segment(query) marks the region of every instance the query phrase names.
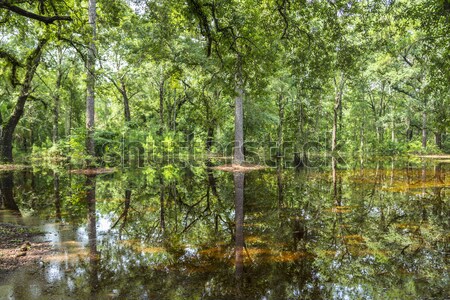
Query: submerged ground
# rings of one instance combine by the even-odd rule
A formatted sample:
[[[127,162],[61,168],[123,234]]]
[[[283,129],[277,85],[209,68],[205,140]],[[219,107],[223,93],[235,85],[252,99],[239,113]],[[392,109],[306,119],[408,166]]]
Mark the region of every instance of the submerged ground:
[[[450,163],[420,160],[413,162],[388,160],[369,163],[356,163],[333,170],[328,166],[300,170],[274,168],[245,173],[230,173],[207,169],[203,166],[159,165],[138,169],[128,169],[111,174],[88,176],[65,171],[34,168],[15,172],[5,171],[0,173],[2,206],[0,223],[24,226],[45,234],[32,237],[31,248],[46,242],[52,249],[19,266],[14,270],[0,269],[0,299],[7,299],[309,299],[444,299],[449,293],[450,220]],[[1,239],[1,250],[19,247],[23,241]]]

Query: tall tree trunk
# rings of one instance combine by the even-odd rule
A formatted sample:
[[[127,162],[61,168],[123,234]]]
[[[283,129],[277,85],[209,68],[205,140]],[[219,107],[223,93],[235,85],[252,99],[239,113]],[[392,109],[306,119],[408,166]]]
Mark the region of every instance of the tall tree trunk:
[[[294,163],[295,167],[303,167],[300,156],[301,147],[302,149],[300,142],[302,138],[303,140],[303,104],[299,97],[298,98],[299,104],[300,110],[299,108],[298,118],[297,137],[296,135],[294,146]],[[303,145],[305,145],[305,141],[303,141]]]
[[[422,148],[426,148],[427,144],[427,115],[425,109],[422,114]]]
[[[164,183],[162,175],[159,175],[160,191],[160,224],[161,230],[164,235],[165,231],[165,207],[164,200],[165,194],[164,196],[165,188]]]
[[[212,125],[208,125],[207,134],[206,145],[206,149],[209,154],[210,154],[214,139],[214,129]]]
[[[442,141],[442,132],[438,131],[436,132],[435,133],[435,143],[438,148],[441,149],[443,148]]]
[[[363,153],[364,145],[364,124],[362,123],[360,127],[360,152]]]
[[[395,138],[395,123],[393,119],[391,124],[392,124],[391,138],[391,142],[394,143],[395,143],[396,139]]]
[[[59,139],[59,133],[58,129],[59,125],[59,121],[60,99],[60,91],[63,73],[61,63],[62,65],[62,53],[61,48],[58,48],[58,66],[55,90],[53,97],[54,102],[53,107],[53,119],[52,138],[53,144],[57,143]]]
[[[91,40],[89,44],[86,64],[87,74],[87,87],[86,110],[86,148],[87,152],[91,157],[95,157],[95,145],[94,141],[95,123],[95,80],[96,44],[95,46],[96,38],[96,0],[89,0],[88,12],[89,14],[89,23],[91,27]],[[87,160],[88,167],[91,167],[92,162]]]
[[[333,109],[333,122],[332,137],[332,141],[331,150],[334,151],[336,150],[337,142],[337,136],[338,124],[339,116],[342,104],[343,88],[344,90],[345,78],[343,72],[342,73],[341,71],[339,83],[335,78],[335,99]]]
[[[73,90],[71,90],[70,93],[70,98],[69,109],[67,113],[67,119],[66,123],[65,134],[68,136],[72,135],[71,134],[73,115],[73,104],[75,100],[75,96]]]
[[[15,129],[22,116],[23,116],[25,104],[32,90],[32,81],[40,61],[43,49],[48,39],[44,39],[39,41],[37,46],[26,59],[26,71],[25,78],[21,87],[21,90],[13,112],[6,123],[2,127],[0,141],[0,161],[13,162],[12,147],[13,137]]]
[[[160,125],[159,134],[162,135],[164,130],[164,93],[165,95],[164,84],[165,84],[164,73],[162,69],[161,71],[161,77],[159,85],[159,109]]]
[[[412,140],[413,134],[413,129],[411,127],[411,121],[409,117],[408,116],[406,123],[407,127],[406,134],[406,142],[410,142]]]
[[[277,157],[280,158],[282,157],[283,151],[282,147],[283,143],[283,127],[284,115],[284,111],[283,96],[279,94],[278,105],[278,109],[279,121],[277,131],[277,141],[278,145]]]
[[[236,93],[235,104],[235,134],[234,149],[233,164],[240,165],[244,162],[244,135],[243,124],[244,120],[243,110],[244,90],[242,74],[242,59],[240,54],[238,52],[237,57],[236,85],[235,89]]]
[[[205,147],[208,153],[210,152],[213,145],[214,139],[215,119],[212,112],[211,106],[206,96],[204,96],[203,99],[204,104],[206,112],[206,126],[207,134],[206,143],[206,147]],[[219,92],[218,94],[216,90],[214,93],[214,97],[219,97]]]
[[[131,120],[131,115],[129,105],[129,99],[126,87],[126,85],[123,79],[120,80],[121,88],[121,92],[123,100],[124,110],[124,114],[125,120],[128,124]]]

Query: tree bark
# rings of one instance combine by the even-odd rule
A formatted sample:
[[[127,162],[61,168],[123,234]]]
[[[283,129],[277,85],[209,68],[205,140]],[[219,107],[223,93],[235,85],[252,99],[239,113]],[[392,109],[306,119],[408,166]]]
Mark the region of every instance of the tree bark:
[[[164,100],[165,92],[164,85],[165,83],[164,72],[161,67],[161,77],[159,85],[159,109],[160,125],[159,134],[162,135],[164,130]]]
[[[340,78],[340,82],[335,81],[335,98],[333,110],[333,122],[332,137],[332,141],[331,150],[334,151],[336,150],[337,142],[337,133],[339,116],[342,104],[343,88],[344,90],[345,78],[343,72],[341,72]]]
[[[423,111],[422,116],[422,148],[426,148],[427,144],[427,115],[425,111]]]
[[[212,125],[209,125],[207,129],[206,149],[209,154],[213,145],[214,137],[214,127],[213,129]]]
[[[22,116],[23,116],[25,104],[32,90],[32,81],[40,61],[43,49],[48,39],[44,39],[39,41],[37,46],[27,58],[26,65],[26,72],[23,84],[13,112],[6,123],[2,127],[0,141],[0,161],[13,162],[12,147],[13,137],[15,129]]]
[[[125,121],[128,123],[131,121],[131,115],[129,105],[129,99],[126,87],[126,85],[123,79],[120,80],[121,86],[121,93],[123,98],[124,112]]]
[[[164,200],[165,195],[164,194],[165,190],[164,181],[162,176],[161,174],[159,178],[160,188],[160,227],[163,234],[165,233],[165,207]]]
[[[235,90],[237,94],[235,101],[235,136],[234,147],[233,164],[240,165],[243,163],[245,158],[244,153],[244,142],[243,117],[244,119],[243,111],[244,89],[243,85],[242,70],[242,59],[240,55],[241,54],[237,54],[237,61],[236,84]]]
[[[435,132],[435,143],[438,148],[441,149],[443,148],[442,141],[442,133],[438,131],[439,132]]]
[[[61,63],[62,65],[62,52],[60,48],[58,48],[58,68],[57,73],[56,84],[55,88],[56,88],[53,98],[54,102],[53,109],[53,121],[52,138],[53,144],[57,143],[59,139],[59,121],[60,99],[60,91],[63,73],[61,67],[62,69]]]
[[[394,143],[395,143],[396,139],[395,138],[395,123],[393,119],[391,124],[392,124],[391,138],[391,142]]]
[[[278,145],[277,157],[281,159],[283,152],[282,146],[283,144],[283,135],[284,109],[283,96],[279,94],[278,105],[278,109],[279,121],[277,131],[277,141]]]
[[[87,56],[86,66],[87,72],[87,87],[86,110],[86,149],[91,158],[95,156],[95,145],[94,141],[95,123],[95,77],[96,47],[95,43],[96,39],[96,0],[89,0],[88,12],[89,14],[89,23],[91,27],[91,40],[89,44]],[[88,159],[87,163],[90,168],[92,162]]]
[[[406,142],[410,142],[412,140],[413,136],[413,130],[411,126],[411,121],[408,116],[407,120],[407,124],[406,137]]]

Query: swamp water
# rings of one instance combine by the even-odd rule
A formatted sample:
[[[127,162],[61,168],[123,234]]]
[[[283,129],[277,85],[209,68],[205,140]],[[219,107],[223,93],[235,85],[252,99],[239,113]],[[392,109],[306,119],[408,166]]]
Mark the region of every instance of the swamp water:
[[[88,177],[67,172],[42,169],[0,173],[1,198],[0,223],[15,223],[39,227],[46,232],[42,239],[50,242],[55,251],[38,263],[9,272],[0,271],[0,299],[444,299],[450,295],[449,261],[450,251],[450,163],[380,163],[364,167],[355,167],[350,170],[312,169],[297,171],[290,169],[269,169],[245,173],[229,173],[198,167],[161,166]]]

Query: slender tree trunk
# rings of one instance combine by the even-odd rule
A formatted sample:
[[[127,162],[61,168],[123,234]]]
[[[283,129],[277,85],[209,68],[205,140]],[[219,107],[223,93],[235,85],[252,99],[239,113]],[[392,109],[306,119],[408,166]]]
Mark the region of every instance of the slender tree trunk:
[[[214,196],[219,200],[221,200],[218,198],[220,198],[218,193],[217,188],[216,180],[212,171],[209,167],[211,166],[211,162],[209,161],[207,161],[207,165],[208,167],[207,172],[208,180],[208,184],[211,189]]]
[[[407,117],[406,124],[407,128],[406,133],[406,142],[410,142],[412,139],[413,135],[413,131],[411,127],[411,121],[409,117]]]
[[[294,164],[296,168],[302,168],[306,166],[308,162],[307,152],[305,146],[309,142],[308,137],[304,130],[305,124],[305,119],[304,104],[301,100],[300,95],[298,95],[299,99],[299,106],[298,121],[297,136],[295,140],[294,147],[295,145],[294,154]],[[320,115],[320,108],[318,108],[317,115]],[[317,120],[320,118],[316,117],[316,128],[318,125]]]
[[[343,88],[344,90],[345,78],[343,72],[341,72],[340,79],[338,83],[335,78],[335,98],[333,110],[333,122],[332,137],[332,141],[331,150],[334,151],[336,150],[337,142],[337,138],[338,122],[341,108],[342,104]]]
[[[161,71],[161,77],[159,85],[159,109],[160,123],[160,127],[159,134],[162,135],[164,130],[164,94],[165,90],[164,89],[164,85],[165,81],[163,71]]]
[[[360,131],[360,152],[363,153],[364,145],[364,124],[361,124]]]
[[[177,110],[178,100],[176,90],[174,90],[173,102],[173,106],[172,111],[170,114],[170,127],[172,131],[176,132],[176,122]]]
[[[237,54],[237,64],[236,81],[236,85],[235,90],[237,95],[235,99],[235,136],[234,149],[233,164],[240,165],[243,163],[245,158],[244,153],[244,135],[243,124],[244,120],[243,110],[244,90],[242,74],[242,59],[240,55],[241,54]]]
[[[283,181],[282,170],[282,169],[281,165],[278,165],[277,168],[277,189],[278,203],[278,207],[279,209],[283,208],[284,202]]]
[[[160,224],[161,230],[164,235],[165,232],[165,214],[164,195],[165,189],[163,178],[161,174],[159,179],[160,185]]]
[[[123,79],[120,80],[121,88],[121,92],[123,100],[124,110],[124,114],[125,120],[128,124],[131,120],[131,115],[129,105],[129,99],[126,87],[126,85]]]
[[[32,81],[41,58],[42,52],[47,40],[45,39],[39,41],[37,46],[27,58],[26,63],[26,71],[25,78],[21,87],[21,90],[13,112],[6,123],[2,127],[0,141],[0,161],[13,162],[12,147],[13,137],[15,129],[22,116],[23,116],[25,104],[32,90]]]
[[[207,130],[206,147],[205,147],[208,153],[210,152],[213,144],[214,138],[214,127],[215,121],[212,117],[211,108],[208,101],[206,97],[203,98],[203,99],[206,110],[206,124]]]
[[[278,145],[277,157],[280,158],[282,157],[283,151],[282,147],[283,143],[283,127],[284,115],[284,111],[283,96],[279,95],[278,103],[278,107],[279,121],[277,131],[277,141]]]
[[[422,148],[426,148],[427,144],[427,115],[425,111],[423,111],[422,116]]]
[[[55,89],[56,87],[55,93],[53,97],[54,102],[53,109],[53,119],[52,138],[53,144],[57,143],[59,139],[59,133],[58,129],[59,125],[59,121],[60,99],[60,91],[63,73],[61,67],[62,69],[61,63],[62,65],[62,52],[60,48],[58,48],[58,67],[56,83]]]
[[[435,132],[435,143],[438,148],[441,149],[443,148],[442,141],[442,134],[439,130],[438,132]]]
[[[70,99],[68,115],[66,129],[66,135],[69,136],[71,135],[72,124],[73,116],[73,103],[75,99],[74,93],[72,89],[70,92]]]
[[[125,227],[128,219],[128,214],[130,209],[131,197],[132,193],[131,189],[127,188],[125,191],[124,212],[123,210],[123,221],[121,226],[121,230]]]
[[[333,155],[332,160],[332,173],[333,191],[333,198],[336,205],[337,193],[337,175],[336,171],[337,167],[337,162],[335,157]]]
[[[393,119],[392,121],[392,125],[391,138],[391,142],[394,143],[395,143],[395,123]]]
[[[214,127],[213,129],[212,125],[208,125],[207,133],[206,148],[207,152],[209,153],[211,150],[213,144],[214,138]]]
[[[95,157],[95,145],[94,141],[95,123],[95,80],[96,44],[95,46],[96,38],[96,0],[89,0],[89,5],[88,9],[89,17],[89,23],[91,27],[91,40],[89,44],[86,64],[87,72],[87,87],[86,110],[86,148],[87,152],[91,157]],[[90,168],[92,162],[89,159],[88,164]]]

